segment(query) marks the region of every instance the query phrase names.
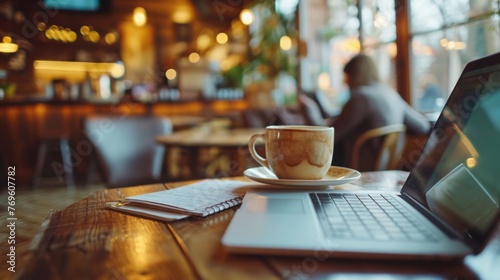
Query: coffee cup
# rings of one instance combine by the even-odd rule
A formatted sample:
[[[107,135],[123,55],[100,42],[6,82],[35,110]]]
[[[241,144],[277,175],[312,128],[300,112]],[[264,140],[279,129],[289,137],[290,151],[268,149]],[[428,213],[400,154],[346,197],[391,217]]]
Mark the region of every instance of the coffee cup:
[[[251,137],[248,145],[251,156],[260,164],[268,168],[280,179],[318,180],[323,178],[328,171],[331,165],[333,155],[334,127],[318,126],[276,125],[274,126],[267,126],[264,133],[260,134],[256,134]],[[265,148],[265,158],[258,154],[256,150],[256,143],[260,141],[264,142]]]

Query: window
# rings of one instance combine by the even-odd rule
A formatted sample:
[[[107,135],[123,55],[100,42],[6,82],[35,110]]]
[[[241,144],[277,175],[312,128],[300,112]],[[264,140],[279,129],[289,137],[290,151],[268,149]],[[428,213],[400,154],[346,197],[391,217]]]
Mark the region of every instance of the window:
[[[354,1],[323,1],[311,0],[299,2],[301,17],[301,39],[307,43],[307,57],[301,60],[301,86],[308,91],[320,91],[328,97],[334,107],[340,109],[349,97],[343,81],[343,65],[354,55],[359,53],[361,49],[373,57],[379,67],[381,78],[386,83],[396,87],[396,77],[394,60],[396,55],[396,32],[394,0],[363,1],[363,5],[359,5]]]
[[[433,112],[441,110],[443,105],[467,62],[497,52],[500,48],[499,1],[489,0],[459,0],[455,1],[433,0],[412,0],[410,8],[411,13],[411,67],[412,79],[411,88],[413,105],[422,112]]]
[[[301,40],[307,43],[307,55],[301,59],[301,86],[306,90],[323,92],[339,109],[348,98],[343,83],[342,67],[347,60],[362,49],[374,58],[380,70],[383,81],[397,90],[400,81],[409,85],[405,92],[400,92],[412,105],[422,112],[437,112],[441,109],[466,63],[474,59],[497,52],[500,48],[500,0],[416,0],[406,1],[384,0],[359,1],[347,0],[308,0],[299,2]],[[401,16],[403,10],[408,11],[409,33],[410,42],[397,40],[396,16]],[[409,71],[401,71],[395,66],[398,58],[409,65]],[[405,54],[408,49],[408,55],[397,55],[397,51]]]

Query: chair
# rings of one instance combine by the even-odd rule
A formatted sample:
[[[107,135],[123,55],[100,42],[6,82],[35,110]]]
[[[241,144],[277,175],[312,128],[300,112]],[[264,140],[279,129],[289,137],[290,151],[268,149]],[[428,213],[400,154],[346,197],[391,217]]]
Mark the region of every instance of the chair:
[[[371,171],[388,170],[397,169],[400,158],[405,145],[405,138],[406,126],[402,124],[398,124],[394,125],[390,125],[377,128],[366,131],[355,141],[352,154],[352,167],[355,169],[361,169],[360,161],[361,151],[368,142],[369,140],[380,139],[380,142],[374,165]]]
[[[309,92],[303,91],[303,93],[307,95],[309,97],[317,104],[323,119],[327,119],[332,117],[336,117],[340,113],[340,109],[337,109],[331,106],[327,96],[322,92],[318,90],[317,91],[313,91]]]
[[[71,159],[71,153],[69,132],[70,128],[67,119],[67,112],[55,107],[51,107],[43,113],[41,117],[37,119],[36,126],[38,142],[38,149],[32,185],[35,189],[41,186],[50,186],[64,182],[69,189],[76,187],[73,168],[74,164]]]
[[[324,119],[319,106],[312,98],[308,96],[304,93],[299,93],[297,98],[298,104],[299,102],[300,109],[303,115],[307,125],[322,126],[327,125],[327,121]]]
[[[93,145],[97,159],[103,173],[106,184],[109,188],[113,188],[145,184],[157,183],[162,181],[162,173],[165,150],[163,146],[156,143],[156,136],[172,133],[172,126],[168,118],[157,116],[127,115],[125,116],[92,116],[88,117],[83,120],[83,129],[85,135]]]

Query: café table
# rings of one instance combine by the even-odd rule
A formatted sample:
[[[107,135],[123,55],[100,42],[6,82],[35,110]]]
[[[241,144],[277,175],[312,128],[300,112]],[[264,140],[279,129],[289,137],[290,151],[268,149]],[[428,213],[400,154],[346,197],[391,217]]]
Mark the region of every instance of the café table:
[[[197,116],[181,115],[175,115],[167,117],[170,121],[175,132],[176,131],[177,131],[185,129],[190,128],[206,121],[206,118]]]
[[[165,146],[168,153],[174,149],[179,149],[186,154],[187,162],[184,164],[176,164],[180,166],[188,167],[188,170],[183,174],[181,178],[203,178],[207,177],[206,169],[209,164],[202,156],[202,151],[210,149],[216,149],[217,153],[215,157],[220,156],[227,156],[228,160],[221,169],[225,176],[233,176],[242,175],[244,170],[256,162],[249,156],[248,147],[248,142],[251,136],[258,133],[263,133],[265,129],[257,128],[223,128],[208,126],[195,127],[195,128],[178,131],[171,134],[158,136],[156,139],[157,143]]]
[[[498,234],[480,255],[467,257],[462,261],[449,262],[326,258],[319,256],[274,256],[233,254],[226,251],[220,241],[237,208],[232,208],[204,218],[190,218],[168,223],[138,217],[106,209],[104,203],[128,196],[180,187],[197,181],[180,182],[100,190],[60,211],[51,211],[32,242],[29,258],[16,276],[20,279],[224,279],[496,279],[500,273],[500,238]],[[358,189],[399,190],[408,174],[402,171],[363,172],[360,179],[352,183],[334,187],[341,189]],[[233,180],[249,180],[244,177],[228,177]]]

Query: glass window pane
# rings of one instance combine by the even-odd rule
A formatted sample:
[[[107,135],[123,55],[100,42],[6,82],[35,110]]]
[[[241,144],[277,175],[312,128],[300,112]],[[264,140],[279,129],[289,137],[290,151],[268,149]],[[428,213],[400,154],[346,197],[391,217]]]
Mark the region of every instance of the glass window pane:
[[[422,111],[432,112],[441,110],[441,108],[455,84],[464,66],[470,61],[497,52],[500,48],[500,20],[496,15],[486,19],[459,26],[415,36],[412,41],[412,57],[411,61],[412,71],[412,89],[413,103],[416,108]]]
[[[469,12],[470,17],[473,17],[492,12],[496,12],[499,11],[500,3],[500,1],[496,0],[471,0],[470,3],[471,7],[470,8],[470,14]]]
[[[363,28],[365,39],[365,45],[372,45],[384,42],[395,41],[396,37],[395,12],[395,0],[380,0],[378,1],[371,1],[363,2],[362,14]]]
[[[470,3],[469,5],[470,0],[456,0],[452,1],[442,0],[414,0],[409,1],[410,5],[411,21],[410,27],[412,32],[422,32],[439,29],[445,26],[466,21],[469,17]]]

